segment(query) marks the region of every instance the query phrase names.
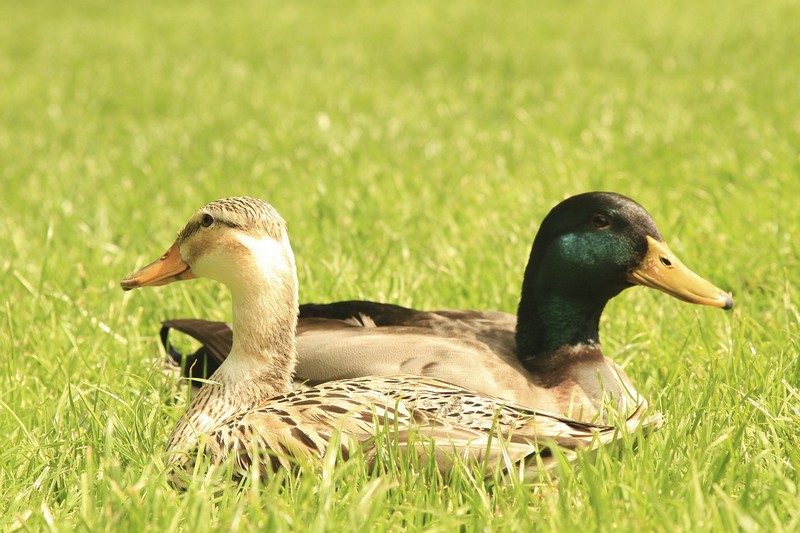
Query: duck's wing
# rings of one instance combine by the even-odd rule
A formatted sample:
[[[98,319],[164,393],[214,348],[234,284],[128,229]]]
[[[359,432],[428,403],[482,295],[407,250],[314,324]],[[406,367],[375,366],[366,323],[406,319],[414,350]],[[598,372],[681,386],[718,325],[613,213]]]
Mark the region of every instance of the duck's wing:
[[[207,448],[218,461],[234,452],[240,469],[250,470],[257,450],[268,452],[262,464],[257,466],[266,470],[289,466],[295,458],[323,458],[332,442],[340,447],[336,452],[346,459],[359,445],[374,455],[382,450],[375,446],[377,435],[383,434],[404,449],[412,447],[419,457],[434,457],[440,470],[446,471],[456,457],[484,465],[487,476],[495,469],[509,470],[523,460],[528,470],[553,467],[557,462],[556,448],[568,459],[574,457],[574,450],[591,448],[618,439],[618,428],[575,421],[554,414],[533,410],[492,397],[474,394],[464,389],[432,379],[403,376],[391,376],[336,381],[275,397],[264,406],[227,418],[208,436]]]
[[[412,327],[432,330],[446,334],[457,333],[465,336],[470,330],[474,336],[488,328],[514,332],[516,325],[516,316],[498,311],[448,310],[423,311],[390,304],[367,301],[354,300],[323,304],[308,303],[300,305],[299,319],[325,319],[341,321],[354,326],[383,328],[388,327]]]
[[[365,301],[344,301],[330,304],[301,304],[298,326],[298,354],[297,379],[314,383],[372,375],[411,374],[436,377],[471,388],[473,379],[485,380],[478,375],[484,370],[494,376],[497,369],[510,366],[509,372],[525,376],[515,356],[514,332],[517,318],[507,313],[460,310],[421,311],[394,305]],[[173,361],[179,363],[184,356],[168,343],[169,331],[175,329],[191,336],[203,345],[188,358],[186,376],[208,378],[229,353],[232,340],[231,330],[228,324],[195,319],[164,321],[161,331],[162,343]],[[204,375],[202,369],[210,369]],[[509,384],[497,383],[497,387]]]

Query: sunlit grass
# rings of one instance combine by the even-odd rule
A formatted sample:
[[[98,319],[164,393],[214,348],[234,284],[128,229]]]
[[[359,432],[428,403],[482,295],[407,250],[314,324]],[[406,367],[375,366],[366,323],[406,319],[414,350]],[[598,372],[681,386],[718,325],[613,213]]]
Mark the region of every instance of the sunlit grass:
[[[790,1],[622,2],[457,2],[237,3],[38,2],[0,4],[0,419],[0,529],[183,530],[258,528],[267,530],[544,529],[702,530],[742,528],[793,531],[799,527],[800,395],[798,287],[800,167],[800,93],[797,89],[800,7]],[[191,212],[208,200],[240,193],[269,200],[288,221],[298,263],[303,302],[365,297],[413,306],[515,310],[522,273],[537,225],[552,205],[569,195],[597,188],[630,195],[649,209],[673,250],[696,272],[733,292],[738,306],[732,313],[688,306],[659,293],[633,288],[610,304],[601,326],[605,348],[668,418],[665,428],[641,442],[580,459],[577,467],[533,484],[480,478],[460,467],[448,478],[405,467],[378,475],[356,460],[323,471],[224,491],[199,482],[180,495],[168,486],[160,452],[184,402],[181,385],[159,367],[158,321],[172,317],[229,318],[229,297],[221,286],[203,280],[155,290],[121,293],[119,279],[164,251]]]

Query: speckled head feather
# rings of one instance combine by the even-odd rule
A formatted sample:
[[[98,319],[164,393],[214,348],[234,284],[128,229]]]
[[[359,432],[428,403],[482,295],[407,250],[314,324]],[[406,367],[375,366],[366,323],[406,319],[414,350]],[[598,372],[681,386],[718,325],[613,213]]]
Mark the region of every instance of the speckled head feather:
[[[208,203],[196,212],[178,234],[178,241],[183,242],[203,227],[215,221],[247,233],[256,234],[265,234],[276,240],[281,240],[286,230],[286,223],[276,210],[269,204],[261,199],[245,196],[238,196],[221,199]]]

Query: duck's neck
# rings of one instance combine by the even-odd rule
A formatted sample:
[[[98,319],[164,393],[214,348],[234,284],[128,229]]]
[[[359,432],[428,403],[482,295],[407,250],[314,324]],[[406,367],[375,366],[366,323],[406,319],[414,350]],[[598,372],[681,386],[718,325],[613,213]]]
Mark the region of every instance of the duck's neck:
[[[296,329],[298,309],[295,285],[290,278],[276,283],[273,279],[269,284],[252,284],[239,290],[232,290],[233,310],[233,342],[230,354],[211,379],[229,387],[247,383],[257,386],[262,398],[253,400],[258,402],[291,389],[291,383],[296,361]]]
[[[241,256],[236,269],[237,275],[228,279],[226,284],[231,291],[233,307],[233,342],[230,354],[211,378],[238,396],[236,401],[245,409],[247,405],[256,405],[277,394],[289,391],[296,361],[296,330],[298,310],[297,279],[293,254],[285,234],[282,241],[265,238],[258,239],[240,234],[239,240],[249,252]]]
[[[180,449],[196,445],[199,436],[213,429],[230,416],[255,408],[273,396],[289,391],[296,361],[296,343],[295,336],[298,310],[297,285],[294,264],[289,250],[289,264],[283,269],[253,268],[245,277],[247,284],[229,283],[233,305],[233,345],[230,353],[223,363],[194,397],[185,414],[173,431],[167,449]]]
[[[608,300],[571,297],[549,289],[546,284],[536,285],[524,283],[518,313],[516,340],[519,359],[528,370],[534,371],[554,364],[553,358],[565,354],[582,352],[581,348],[586,348],[595,353],[599,353],[599,325],[600,317]],[[575,347],[575,350],[564,350],[565,347]]]

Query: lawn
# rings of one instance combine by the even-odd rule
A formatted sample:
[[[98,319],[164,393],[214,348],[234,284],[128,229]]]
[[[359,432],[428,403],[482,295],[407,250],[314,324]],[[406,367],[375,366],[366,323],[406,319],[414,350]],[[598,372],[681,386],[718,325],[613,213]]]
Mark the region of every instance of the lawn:
[[[800,526],[800,314],[798,307],[800,268],[800,4],[792,0],[553,2],[237,2],[53,2],[0,3],[0,436],[0,530],[340,530],[606,530],[799,530]],[[230,298],[221,286],[206,280],[123,294],[118,281],[164,251],[193,210],[215,198],[248,193],[271,202],[288,222],[298,264],[302,302],[366,298],[425,308],[458,307],[515,311],[523,271],[538,223],[565,196],[589,190],[611,190],[631,196],[648,208],[672,249],[694,270],[735,295],[733,312],[691,306],[641,287],[627,291],[609,305],[600,328],[605,350],[668,417],[664,428],[640,443],[581,457],[576,466],[529,483],[478,478],[464,467],[445,477],[403,466],[374,475],[356,460],[291,477],[250,483],[236,491],[198,483],[181,495],[167,485],[160,451],[185,402],[184,385],[163,371],[157,335],[160,319],[179,317],[229,318]]]

